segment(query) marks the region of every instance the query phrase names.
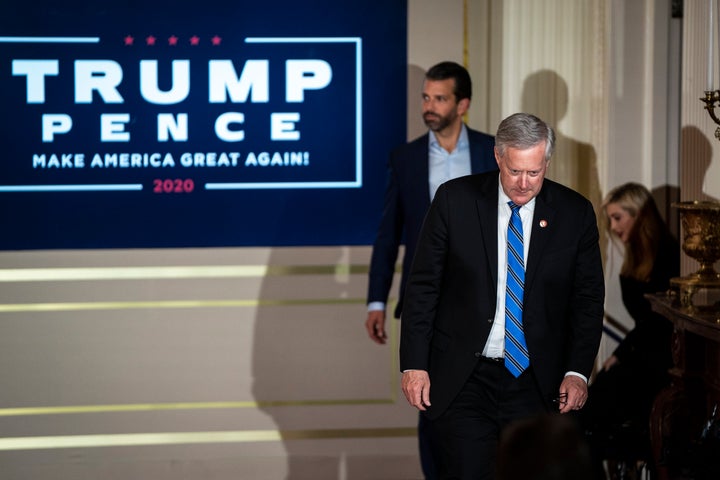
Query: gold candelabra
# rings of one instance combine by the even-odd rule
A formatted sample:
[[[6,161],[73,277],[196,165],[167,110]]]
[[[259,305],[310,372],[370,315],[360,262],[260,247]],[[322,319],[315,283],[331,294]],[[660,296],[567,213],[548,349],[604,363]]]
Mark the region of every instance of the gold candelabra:
[[[699,99],[705,103],[705,108],[709,115],[718,127],[716,129],[714,135],[720,141],[720,118],[716,115],[715,110],[716,105],[720,102],[720,90],[705,90],[705,97],[702,97]]]

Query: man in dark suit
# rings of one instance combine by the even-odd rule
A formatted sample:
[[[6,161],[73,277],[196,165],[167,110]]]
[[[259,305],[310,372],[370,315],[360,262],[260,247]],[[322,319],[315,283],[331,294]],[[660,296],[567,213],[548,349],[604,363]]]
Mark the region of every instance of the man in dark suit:
[[[466,69],[455,62],[442,62],[429,69],[425,76],[422,95],[423,120],[429,129],[428,133],[394,150],[390,155],[384,207],[381,221],[373,248],[369,275],[367,331],[371,339],[380,344],[386,343],[385,321],[387,301],[393,278],[400,244],[404,241],[405,247],[398,304],[394,312],[396,319],[401,315],[404,288],[421,225],[435,191],[442,182],[459,176],[496,170],[493,151],[494,141],[492,136],[473,130],[464,125],[462,118],[469,108],[472,92],[471,79]],[[419,427],[421,461],[426,478],[434,478],[428,437],[424,432],[424,422]]]
[[[400,352],[402,388],[408,402],[431,420],[434,441],[439,446],[438,467],[440,478],[467,479],[494,479],[497,440],[502,428],[513,421],[543,412],[554,411],[565,413],[582,408],[587,398],[587,383],[599,345],[602,328],[604,285],[595,215],[591,203],[575,191],[544,178],[554,147],[555,132],[541,119],[529,114],[514,114],[501,122],[495,138],[495,156],[500,172],[469,176],[450,181],[439,187],[422,228],[406,290],[403,311]],[[508,230],[511,217],[513,228]]]
[[[402,311],[402,300],[405,284],[422,223],[435,191],[440,183],[459,176],[496,170],[497,166],[494,159],[494,140],[492,136],[471,129],[464,125],[462,118],[469,109],[472,93],[470,76],[465,68],[455,62],[443,62],[430,68],[426,74],[422,92],[423,118],[430,131],[426,134],[394,150],[390,155],[383,213],[372,252],[367,301],[370,306],[366,325],[369,336],[378,343],[385,344],[385,306],[392,283],[400,244],[404,242],[403,273],[394,317],[399,318]]]

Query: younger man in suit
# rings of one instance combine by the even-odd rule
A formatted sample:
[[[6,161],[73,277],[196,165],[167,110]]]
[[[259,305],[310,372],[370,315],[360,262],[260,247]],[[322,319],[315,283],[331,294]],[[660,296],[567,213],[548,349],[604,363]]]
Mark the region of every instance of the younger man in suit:
[[[423,120],[429,129],[428,133],[394,150],[390,156],[383,214],[373,249],[369,277],[368,298],[368,314],[365,326],[370,338],[378,344],[386,343],[385,321],[387,301],[393,278],[400,244],[404,241],[405,247],[399,299],[394,314],[397,319],[401,314],[404,288],[421,225],[432,198],[440,184],[452,178],[496,169],[493,153],[494,141],[492,136],[468,128],[461,119],[469,109],[472,93],[471,77],[465,68],[455,62],[442,62],[429,69],[425,76],[422,94]],[[421,420],[419,428],[421,462],[426,479],[434,479],[429,440]]]

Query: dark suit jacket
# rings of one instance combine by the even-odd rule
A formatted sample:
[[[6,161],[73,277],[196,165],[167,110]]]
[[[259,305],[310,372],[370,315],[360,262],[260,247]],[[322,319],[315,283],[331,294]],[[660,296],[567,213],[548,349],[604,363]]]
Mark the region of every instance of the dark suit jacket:
[[[445,410],[470,376],[487,341],[495,315],[497,283],[497,252],[498,172],[464,177],[445,183],[437,192],[422,230],[406,290],[401,330],[400,369],[419,369],[429,371],[431,404],[427,414],[433,419]],[[546,178],[536,201],[526,269],[523,320],[531,366],[542,394],[548,403],[557,396],[560,383],[568,370],[590,376],[601,336],[604,296],[604,284],[595,213],[589,201],[577,193]]]
[[[386,303],[392,282],[400,244],[404,241],[405,249],[398,303],[394,313],[399,318],[402,310],[403,294],[407,277],[424,217],[430,205],[428,148],[430,135],[426,134],[394,150],[390,155],[383,213],[373,248],[369,275],[368,302],[378,301]],[[468,139],[470,148],[471,166],[472,173],[480,173],[498,169],[494,156],[494,137],[468,128]]]

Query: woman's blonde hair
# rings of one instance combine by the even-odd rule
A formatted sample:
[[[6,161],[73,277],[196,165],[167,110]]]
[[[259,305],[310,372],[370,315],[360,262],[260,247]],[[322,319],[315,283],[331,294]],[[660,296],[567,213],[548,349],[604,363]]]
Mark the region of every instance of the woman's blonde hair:
[[[640,184],[631,182],[619,186],[610,191],[603,202],[602,208],[606,215],[606,226],[611,235],[610,222],[606,209],[609,204],[616,204],[631,215],[634,219],[634,223],[629,233],[624,260],[621,270],[621,275],[644,281],[648,281],[659,249],[659,243],[667,233],[667,227],[660,214],[656,204],[648,189]]]

